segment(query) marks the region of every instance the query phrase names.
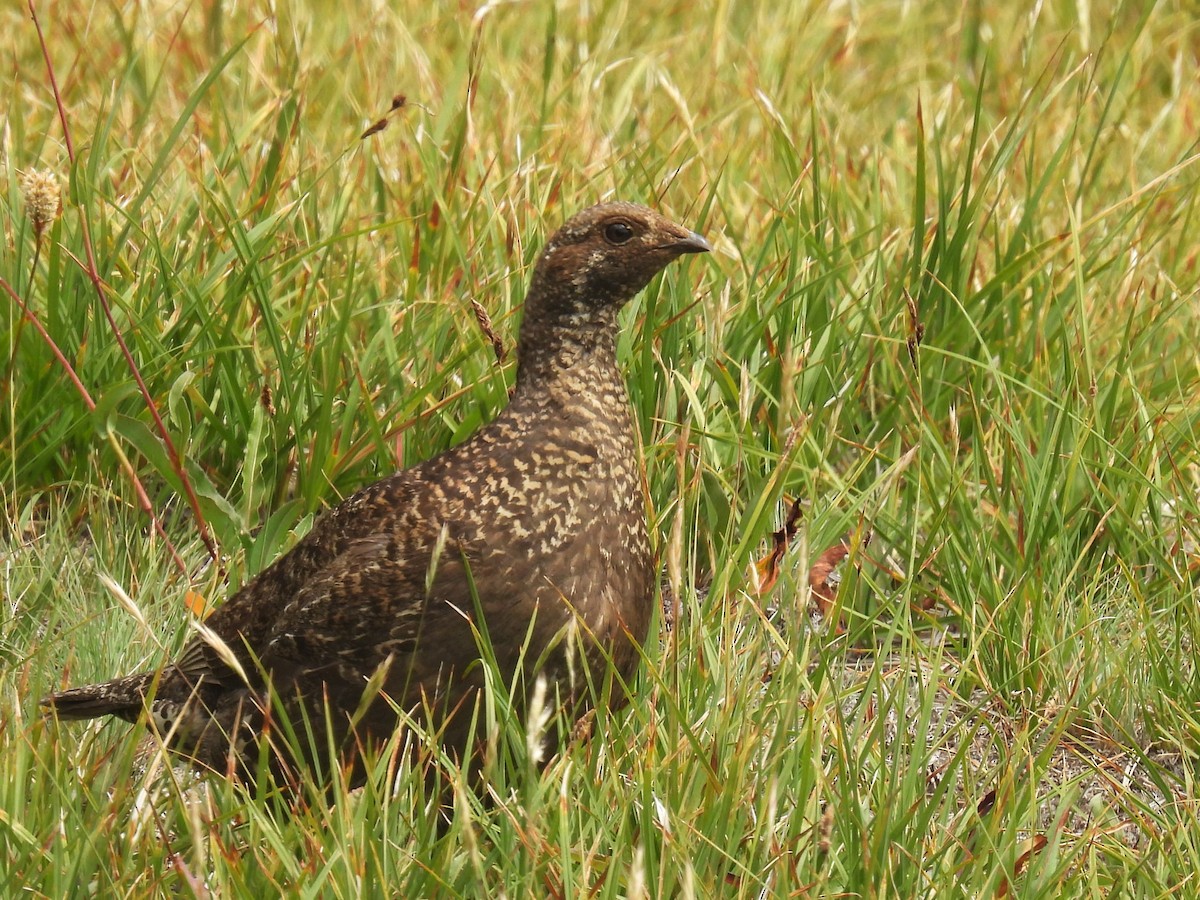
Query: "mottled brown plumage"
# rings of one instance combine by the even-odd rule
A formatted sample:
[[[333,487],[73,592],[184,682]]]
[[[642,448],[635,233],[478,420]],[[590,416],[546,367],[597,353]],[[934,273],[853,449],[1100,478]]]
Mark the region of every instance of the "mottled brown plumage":
[[[655,580],[633,429],[615,351],[618,310],[675,257],[710,249],[701,237],[636,204],[610,203],[593,206],[568,221],[550,240],[537,264],[527,297],[520,336],[518,383],[508,408],[494,421],[456,448],[357,492],[327,515],[291,550],[233,595],[205,623],[210,633],[193,639],[177,661],[160,671],[61,692],[41,701],[61,720],[113,715],[134,722],[148,706],[150,723],[172,748],[203,767],[251,778],[264,734],[271,740],[274,774],[292,777],[296,764],[328,764],[323,748],[296,757],[268,733],[281,710],[300,734],[311,728],[314,747],[338,746],[341,761],[355,761],[357,746],[386,738],[398,727],[395,706],[429,718],[447,748],[464,757],[474,701],[484,680],[473,626],[485,630],[500,670],[510,684],[519,667],[527,690],[534,668],[550,677],[552,690],[579,709],[615,675],[612,697],[619,703],[649,629]],[[363,692],[371,679],[383,689],[373,700]]]

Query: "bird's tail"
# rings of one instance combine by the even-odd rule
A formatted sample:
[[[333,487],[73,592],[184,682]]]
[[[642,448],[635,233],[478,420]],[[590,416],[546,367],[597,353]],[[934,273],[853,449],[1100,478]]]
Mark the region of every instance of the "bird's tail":
[[[79,687],[52,694],[38,703],[47,713],[61,720],[82,720],[112,715],[134,723],[143,710],[145,698],[153,682],[153,673],[144,673],[104,683]]]

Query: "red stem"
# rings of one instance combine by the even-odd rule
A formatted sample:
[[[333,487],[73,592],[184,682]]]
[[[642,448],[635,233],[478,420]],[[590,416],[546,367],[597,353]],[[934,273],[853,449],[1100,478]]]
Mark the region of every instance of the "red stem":
[[[86,259],[85,271],[95,290],[111,330],[124,356],[167,451],[173,468],[181,483],[194,516],[200,536],[211,558],[224,577],[225,573],[221,563],[219,550],[212,536],[201,510],[198,498],[184,468],[181,457],[161,417],[112,313],[103,282],[97,270],[87,215],[80,215],[81,233]],[[46,41],[32,0],[28,0],[28,5],[38,36],[63,131],[69,160],[74,168],[76,159],[70,127]]]
[[[72,382],[89,412],[95,412],[96,405],[74,368],[37,317],[6,280],[0,277],[0,285],[9,295],[11,299],[21,310],[25,319],[29,321],[42,338]],[[161,536],[175,563],[184,577],[188,578],[189,574],[186,566],[164,529],[155,512],[143,485],[134,470],[123,461],[122,466],[131,479],[140,506],[149,517],[157,533]]]

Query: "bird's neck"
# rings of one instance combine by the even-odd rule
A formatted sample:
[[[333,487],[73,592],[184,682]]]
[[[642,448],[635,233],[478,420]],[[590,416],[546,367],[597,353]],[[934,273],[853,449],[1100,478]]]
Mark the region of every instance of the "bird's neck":
[[[606,321],[527,321],[522,328],[519,346],[519,366],[516,385],[511,404],[515,411],[539,407],[553,415],[587,407],[594,413],[610,406],[613,414],[627,415],[628,404],[624,381],[616,360],[616,314],[614,310],[605,315]]]

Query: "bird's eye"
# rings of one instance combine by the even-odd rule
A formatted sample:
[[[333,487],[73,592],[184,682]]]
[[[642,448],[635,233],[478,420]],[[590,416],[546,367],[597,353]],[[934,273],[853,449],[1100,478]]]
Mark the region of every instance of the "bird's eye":
[[[630,225],[624,222],[614,222],[606,226],[604,230],[605,239],[612,244],[622,244],[633,238],[633,230]]]

